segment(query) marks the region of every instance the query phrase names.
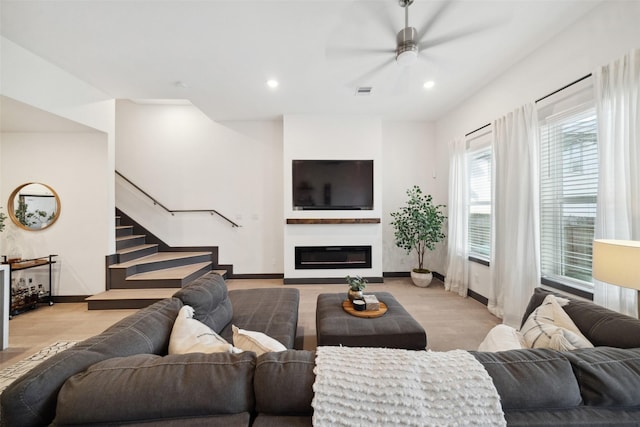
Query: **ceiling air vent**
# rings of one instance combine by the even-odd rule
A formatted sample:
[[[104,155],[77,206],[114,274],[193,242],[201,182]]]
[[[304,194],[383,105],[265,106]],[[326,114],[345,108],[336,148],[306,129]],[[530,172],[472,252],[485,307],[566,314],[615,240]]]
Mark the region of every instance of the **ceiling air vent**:
[[[372,91],[372,87],[357,87],[355,95],[358,96],[366,96],[370,95]]]

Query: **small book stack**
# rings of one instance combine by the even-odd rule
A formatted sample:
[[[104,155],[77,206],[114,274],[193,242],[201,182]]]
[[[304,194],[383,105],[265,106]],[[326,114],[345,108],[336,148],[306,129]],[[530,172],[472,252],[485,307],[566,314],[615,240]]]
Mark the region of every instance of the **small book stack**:
[[[366,306],[366,311],[376,311],[380,309],[380,305],[378,300],[376,296],[374,295],[364,295],[364,299]]]

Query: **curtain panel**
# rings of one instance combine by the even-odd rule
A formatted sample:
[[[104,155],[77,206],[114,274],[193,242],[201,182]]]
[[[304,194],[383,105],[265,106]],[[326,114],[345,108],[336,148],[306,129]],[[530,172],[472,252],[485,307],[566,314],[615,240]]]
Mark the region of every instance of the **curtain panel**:
[[[493,157],[494,165],[492,209],[493,217],[492,259],[490,264],[491,276],[491,284],[488,305],[489,311],[503,319],[503,323],[519,329],[522,314],[534,289],[540,282],[539,219],[539,190],[537,121],[534,104],[528,104],[496,120],[493,125],[494,133]]]
[[[640,48],[609,64],[598,69],[594,73],[598,122],[599,173],[598,198],[595,228],[595,239],[603,239],[640,240]],[[637,304],[637,291],[623,288],[594,280],[594,302],[609,308],[635,317],[638,313]]]
[[[448,261],[445,279],[445,290],[457,293],[466,298],[468,287],[467,221],[468,213],[468,183],[466,153],[466,142],[464,138],[459,138],[449,143],[450,153],[449,188],[448,195],[448,236],[447,257]]]

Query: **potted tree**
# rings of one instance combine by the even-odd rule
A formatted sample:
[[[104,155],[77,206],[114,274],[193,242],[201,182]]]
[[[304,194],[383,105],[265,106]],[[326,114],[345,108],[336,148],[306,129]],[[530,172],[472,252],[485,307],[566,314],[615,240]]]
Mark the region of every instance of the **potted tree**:
[[[419,186],[414,186],[406,191],[409,198],[406,204],[396,212],[391,213],[393,220],[395,242],[398,247],[405,249],[408,254],[414,251],[417,256],[418,266],[412,270],[411,275],[413,282],[416,286],[425,287],[431,283],[432,277],[432,272],[424,267],[424,257],[427,250],[434,250],[436,244],[445,238],[442,228],[446,217],[442,211],[445,205],[433,205],[432,196],[424,194]]]

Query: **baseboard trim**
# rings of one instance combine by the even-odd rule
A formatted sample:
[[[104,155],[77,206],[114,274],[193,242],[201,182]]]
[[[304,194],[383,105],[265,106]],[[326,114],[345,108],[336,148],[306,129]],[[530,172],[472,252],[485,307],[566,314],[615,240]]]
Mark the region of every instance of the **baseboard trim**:
[[[85,302],[86,298],[90,297],[92,295],[74,295],[72,296],[52,296],[52,299],[54,303],[78,303]]]
[[[383,272],[383,277],[395,278],[398,277],[410,277],[410,272]]]
[[[284,274],[277,273],[273,273],[271,274],[235,274],[228,277],[226,278],[231,279],[282,279],[284,278]]]
[[[398,277],[408,277],[412,276],[410,272],[383,272],[383,277],[395,278]],[[445,278],[445,276],[435,271],[432,271],[433,277],[444,282]]]
[[[478,293],[473,291],[473,290],[468,289],[467,292],[467,296],[481,303],[486,306],[488,305],[488,298],[485,297]]]

